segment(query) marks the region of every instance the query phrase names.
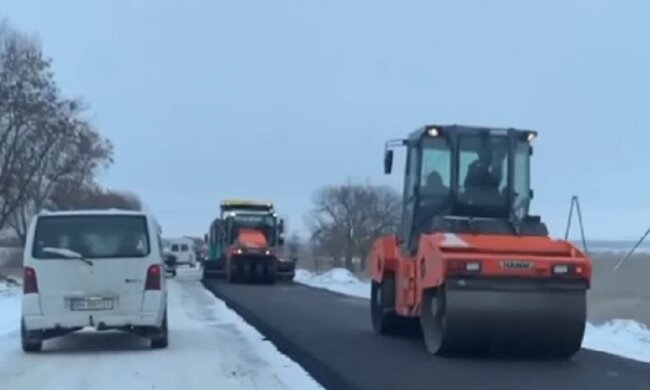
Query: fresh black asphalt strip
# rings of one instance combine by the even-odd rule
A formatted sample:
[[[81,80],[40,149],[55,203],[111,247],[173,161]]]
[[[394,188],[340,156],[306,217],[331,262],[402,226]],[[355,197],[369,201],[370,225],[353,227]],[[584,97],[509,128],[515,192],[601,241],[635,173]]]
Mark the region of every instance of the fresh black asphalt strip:
[[[327,389],[410,389],[417,390],[422,389],[539,390],[557,389],[562,390],[647,389],[650,383],[650,365],[598,352],[582,350],[570,361],[534,361],[482,359],[440,358],[428,355],[421,339],[377,336],[370,329],[368,301],[292,283],[272,285],[250,285],[228,284],[220,279],[203,282],[206,287],[255,327],[283,352],[301,365]]]

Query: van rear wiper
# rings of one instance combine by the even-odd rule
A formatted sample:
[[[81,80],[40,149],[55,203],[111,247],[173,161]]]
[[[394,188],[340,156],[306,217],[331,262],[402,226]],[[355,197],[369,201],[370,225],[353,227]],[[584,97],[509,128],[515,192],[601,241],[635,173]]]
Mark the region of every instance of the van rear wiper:
[[[42,249],[43,252],[60,256],[67,259],[75,259],[83,262],[91,266],[95,265],[91,260],[84,258],[80,253],[64,248],[46,247]]]

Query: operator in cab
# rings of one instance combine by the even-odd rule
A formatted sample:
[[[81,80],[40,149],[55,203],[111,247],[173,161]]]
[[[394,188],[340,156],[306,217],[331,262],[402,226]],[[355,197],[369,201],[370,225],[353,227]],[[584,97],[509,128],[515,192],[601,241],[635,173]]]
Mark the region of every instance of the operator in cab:
[[[479,151],[477,159],[470,164],[464,181],[465,193],[469,201],[473,204],[497,204],[502,203],[503,198],[499,188],[501,180],[501,169],[505,155],[499,155],[499,153],[494,153],[487,140],[483,140]]]

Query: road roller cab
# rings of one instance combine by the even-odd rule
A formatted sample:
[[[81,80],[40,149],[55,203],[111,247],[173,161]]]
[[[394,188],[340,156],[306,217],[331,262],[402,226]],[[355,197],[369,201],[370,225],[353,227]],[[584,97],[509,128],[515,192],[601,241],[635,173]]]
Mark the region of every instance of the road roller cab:
[[[406,146],[406,156],[402,222],[398,234],[377,238],[368,257],[372,288],[371,312],[374,331],[381,333],[397,333],[409,327],[409,322],[419,321],[427,348],[433,353],[474,353],[515,350],[524,354],[569,357],[580,349],[586,320],[586,294],[591,278],[591,261],[570,242],[551,239],[541,217],[528,215],[533,192],[530,187],[530,159],[535,132],[524,130],[453,126],[426,126],[413,132],[408,139],[387,142],[384,166],[386,174],[392,171],[393,147]]]

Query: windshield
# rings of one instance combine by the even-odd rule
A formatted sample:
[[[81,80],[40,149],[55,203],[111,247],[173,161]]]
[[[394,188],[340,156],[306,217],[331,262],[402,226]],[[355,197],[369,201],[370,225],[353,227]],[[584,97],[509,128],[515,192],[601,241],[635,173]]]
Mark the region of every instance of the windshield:
[[[451,154],[448,142],[443,138],[434,138],[432,139],[426,139],[423,143],[421,162],[420,183],[421,188],[420,193],[423,198],[436,197],[445,197],[449,194],[451,173]]]
[[[33,257],[39,259],[58,259],[63,258],[60,254],[44,248],[57,248],[73,251],[88,259],[111,258],[144,257],[150,253],[150,247],[146,219],[142,216],[130,216],[108,215],[106,216],[62,216],[40,217],[37,223],[33,248]]]
[[[512,169],[513,200],[510,204],[508,185],[509,147],[510,138],[506,135],[494,135],[486,136],[477,134],[458,136],[457,153],[453,153],[449,142],[443,137],[427,138],[422,141],[421,160],[419,171],[419,202],[416,214],[416,226],[421,219],[423,223],[447,207],[454,207],[450,212],[454,215],[467,215],[504,218],[509,217],[511,209],[515,217],[522,219],[527,215],[530,201],[529,162],[530,147],[527,141],[517,141],[513,153],[514,162]],[[455,194],[456,198],[452,201],[451,194]],[[457,176],[457,182],[451,179]],[[452,191],[457,184],[456,191]],[[453,172],[458,172],[454,177]]]
[[[478,136],[460,136],[459,147],[459,182],[458,201],[460,205],[480,207],[502,208],[507,207],[508,197],[507,191],[508,147],[508,138],[504,136]]]
[[[518,141],[515,147],[514,158],[513,188],[514,186],[513,214],[519,219],[522,219],[528,215],[531,198],[530,187],[530,145],[528,142]]]

